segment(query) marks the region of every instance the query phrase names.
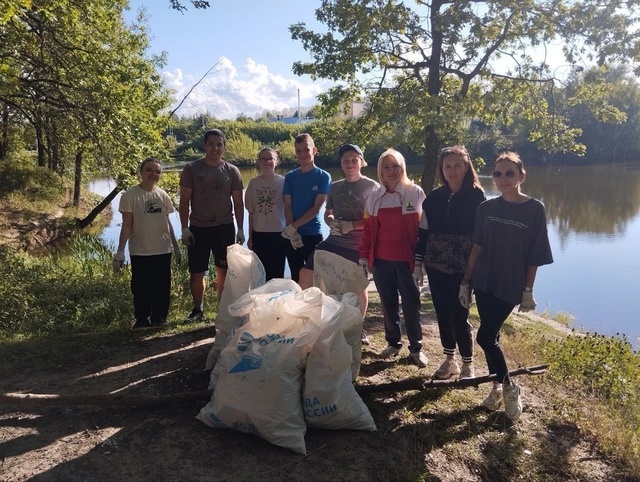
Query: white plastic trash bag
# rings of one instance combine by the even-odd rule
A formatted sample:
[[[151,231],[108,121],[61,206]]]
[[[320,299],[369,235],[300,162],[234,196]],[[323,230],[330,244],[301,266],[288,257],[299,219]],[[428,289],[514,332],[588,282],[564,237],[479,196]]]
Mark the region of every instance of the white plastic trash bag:
[[[216,328],[216,334],[213,345],[206,360],[205,369],[209,370],[213,368],[222,349],[226,344],[231,333],[242,322],[230,314],[228,310],[229,305],[251,290],[265,284],[265,271],[262,263],[254,252],[238,244],[232,244],[227,249],[227,260],[228,266],[223,290],[219,305],[218,314],[215,322]]]
[[[355,382],[358,376],[361,365],[362,355],[362,341],[363,319],[360,309],[360,305],[358,297],[355,293],[347,293],[341,296],[336,295],[330,296],[334,299],[356,309],[345,310],[342,314],[345,319],[344,327],[342,328],[345,339],[351,350],[351,371],[352,381]]]
[[[307,427],[330,429],[376,430],[375,423],[368,409],[356,391],[352,381],[352,349],[348,344],[344,335],[351,325],[362,327],[362,317],[358,308],[332,299],[324,296],[324,307],[331,303],[338,306],[331,318],[322,318],[323,328],[307,359],[303,388],[303,407]],[[360,339],[360,331],[358,331],[358,339]]]
[[[316,250],[314,254],[314,273],[313,275],[314,285],[326,294],[333,295],[340,295],[351,292],[356,294],[364,291],[368,287],[369,282],[362,268],[355,263],[343,257],[331,252],[323,250]]]
[[[257,299],[262,300],[265,298],[255,298],[266,293],[268,299],[273,299],[274,306],[267,305],[269,314],[283,308],[276,307],[276,303],[283,303],[283,294],[301,292],[299,285],[290,279],[273,279],[265,284],[249,292],[244,294],[228,307],[229,315],[239,322],[231,334],[232,336],[236,329],[249,319],[249,315],[252,310],[260,308],[261,303],[256,303]],[[216,363],[210,375],[209,389],[214,389],[219,376],[224,367],[217,364]],[[265,320],[259,320],[266,324],[266,317]],[[255,316],[259,316],[258,311]]]
[[[218,428],[226,427],[258,435],[272,443],[302,454],[307,453],[303,437],[306,431],[301,398],[304,363],[311,347],[317,339],[321,329],[318,321],[325,311],[329,317],[334,314],[324,309],[322,293],[314,287],[304,291],[291,291],[272,293],[247,293],[252,302],[242,298],[230,308],[234,314],[248,314],[248,320],[237,330],[221,353],[215,369],[220,373],[211,400],[196,417],[211,427]]]

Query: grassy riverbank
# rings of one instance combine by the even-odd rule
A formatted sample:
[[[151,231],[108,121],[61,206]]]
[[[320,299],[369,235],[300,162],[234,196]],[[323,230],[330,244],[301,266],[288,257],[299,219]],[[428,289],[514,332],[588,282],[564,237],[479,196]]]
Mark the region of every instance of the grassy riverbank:
[[[89,470],[97,480],[149,477],[195,479],[215,473],[222,479],[267,480],[390,480],[593,481],[640,480],[640,357],[624,339],[579,334],[539,316],[512,314],[500,338],[511,367],[551,364],[544,376],[519,376],[516,380],[523,388],[524,414],[514,425],[501,413],[488,413],[477,406],[490,387],[376,393],[363,396],[379,428],[375,433],[310,431],[307,435],[311,455],[304,459],[254,438],[233,432],[211,431],[193,419],[203,400],[166,409],[95,408],[79,410],[75,407],[39,408],[0,406],[3,431],[0,470],[2,480],[24,480],[46,471],[59,480],[83,480]],[[185,327],[180,322],[190,307],[186,266],[173,266],[173,297],[168,326],[158,330],[131,331],[132,311],[128,269],[114,275],[111,269],[111,251],[89,234],[72,238],[64,254],[31,254],[0,246],[0,375],[2,390],[38,393],[92,393],[159,394],[205,389],[208,377],[201,372],[213,334],[206,324]],[[423,297],[423,329],[429,368],[420,371],[402,358],[393,363],[378,359],[376,353],[385,346],[379,300],[373,293],[365,324],[373,345],[364,348],[359,385],[379,385],[418,376],[428,378],[442,358],[433,311],[428,294]],[[66,191],[56,187],[45,204],[29,204],[29,188],[23,189],[25,198],[0,196],[0,204],[24,211],[16,218],[27,221],[34,212],[47,216],[61,209]],[[477,349],[476,363],[478,376],[487,373],[481,349]],[[162,465],[179,453],[180,467]],[[214,320],[216,307],[210,296],[207,315]],[[10,226],[13,220],[3,214],[2,223]],[[477,313],[472,309],[472,324],[478,325]],[[247,453],[258,457],[245,464]],[[105,374],[120,373],[118,380]],[[222,460],[210,454],[227,454]],[[112,463],[103,463],[107,452]],[[151,457],[151,466],[142,462]]]

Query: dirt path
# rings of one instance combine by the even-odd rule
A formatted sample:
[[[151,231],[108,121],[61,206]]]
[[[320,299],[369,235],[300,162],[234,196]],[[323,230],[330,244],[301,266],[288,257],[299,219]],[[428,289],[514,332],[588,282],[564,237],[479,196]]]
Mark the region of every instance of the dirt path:
[[[514,480],[494,477],[504,471],[494,464],[526,464],[527,451],[537,453],[543,471],[553,475],[546,480],[614,481],[625,480],[596,450],[594,444],[578,428],[549,419],[545,401],[532,390],[525,389],[525,412],[519,424],[511,426],[502,413],[488,414],[476,405],[481,396],[474,388],[454,391],[461,408],[448,408],[447,390],[363,395],[377,425],[377,432],[308,430],[305,439],[308,453],[305,457],[252,436],[229,430],[213,430],[194,418],[207,400],[194,400],[157,407],[43,406],[37,407],[0,406],[0,480],[8,482],[27,481],[128,481],[149,480],[328,481],[415,480],[418,474],[433,474],[429,480],[453,481]],[[132,333],[130,339],[114,341],[99,334],[70,337],[76,344],[80,339],[88,349],[74,350],[63,345],[28,351],[20,348],[7,355],[16,369],[0,383],[2,391],[44,394],[118,394],[159,395],[206,390],[210,374],[202,370],[212,341],[210,327],[179,334]],[[403,359],[385,362],[375,356],[384,345],[381,317],[374,306],[365,326],[373,339],[373,347],[364,347],[360,383],[383,383],[391,380],[389,370],[414,376],[421,372]],[[441,356],[435,321],[425,315],[422,320],[427,352],[431,361],[425,375],[432,371]],[[498,448],[505,444],[514,444],[513,460],[506,460]],[[56,350],[71,350],[73,354],[54,364]],[[517,469],[526,472],[526,465]]]

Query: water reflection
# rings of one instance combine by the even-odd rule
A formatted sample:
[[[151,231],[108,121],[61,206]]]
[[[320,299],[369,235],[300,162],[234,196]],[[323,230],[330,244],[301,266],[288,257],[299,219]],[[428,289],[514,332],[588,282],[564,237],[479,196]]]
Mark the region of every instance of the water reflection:
[[[565,241],[571,232],[580,234],[613,237],[624,234],[630,221],[637,216],[640,209],[640,171],[618,166],[595,166],[593,167],[577,167],[538,169],[531,169],[525,184],[525,191],[542,200],[546,205],[549,222],[555,225],[561,238]]]

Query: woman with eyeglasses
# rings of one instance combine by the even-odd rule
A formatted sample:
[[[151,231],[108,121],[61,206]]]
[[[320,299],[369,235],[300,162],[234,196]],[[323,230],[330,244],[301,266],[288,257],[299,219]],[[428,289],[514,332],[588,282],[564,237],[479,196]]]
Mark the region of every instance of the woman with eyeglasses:
[[[274,172],[279,161],[277,152],[271,148],[265,148],[259,151],[257,162],[261,173],[250,180],[245,192],[245,206],[249,214],[249,238],[247,242],[248,248],[254,251],[263,264],[267,281],[273,278],[284,278],[286,245],[280,233],[286,225],[284,211],[283,193],[284,177]]]
[[[519,312],[527,312],[535,309],[536,305],[533,295],[533,287],[538,267],[553,262],[547,231],[545,209],[542,202],[523,193],[520,188],[527,174],[518,153],[507,151],[499,154],[493,168],[493,179],[502,196],[483,202],[478,208],[472,239],[474,243],[460,288],[460,302],[467,309],[470,303],[470,286],[474,291],[480,320],[477,341],[484,351],[490,374],[497,375],[490,393],[480,404],[492,411],[498,410],[503,403],[507,416],[515,422],[520,416],[522,411],[520,388],[510,380],[505,357],[499,343],[499,333],[503,324],[516,305],[520,305]]]
[[[437,170],[439,179],[442,185],[429,193],[423,204],[423,210],[415,256],[414,281],[421,287],[423,280],[423,264],[426,269],[431,295],[435,310],[445,359],[431,377],[437,379],[447,379],[455,375],[461,379],[474,377],[473,356],[473,337],[472,326],[468,320],[469,310],[461,305],[458,299],[459,289],[472,245],[471,236],[474,228],[476,209],[486,199],[468,152],[464,146],[452,146],[442,150]],[[462,368],[454,359],[457,345],[462,361]]]
[[[372,191],[365,204],[363,234],[359,249],[359,263],[367,274],[371,272],[380,297],[384,316],[385,336],[388,346],[382,350],[379,356],[384,359],[395,357],[402,348],[398,293],[401,298],[407,337],[409,341],[409,360],[420,368],[427,367],[427,358],[422,351],[422,331],[420,321],[420,299],[417,287],[413,282],[414,252],[418,237],[418,228],[425,194],[422,189],[407,177],[405,160],[401,153],[389,148],[379,157],[377,169],[380,186]]]

